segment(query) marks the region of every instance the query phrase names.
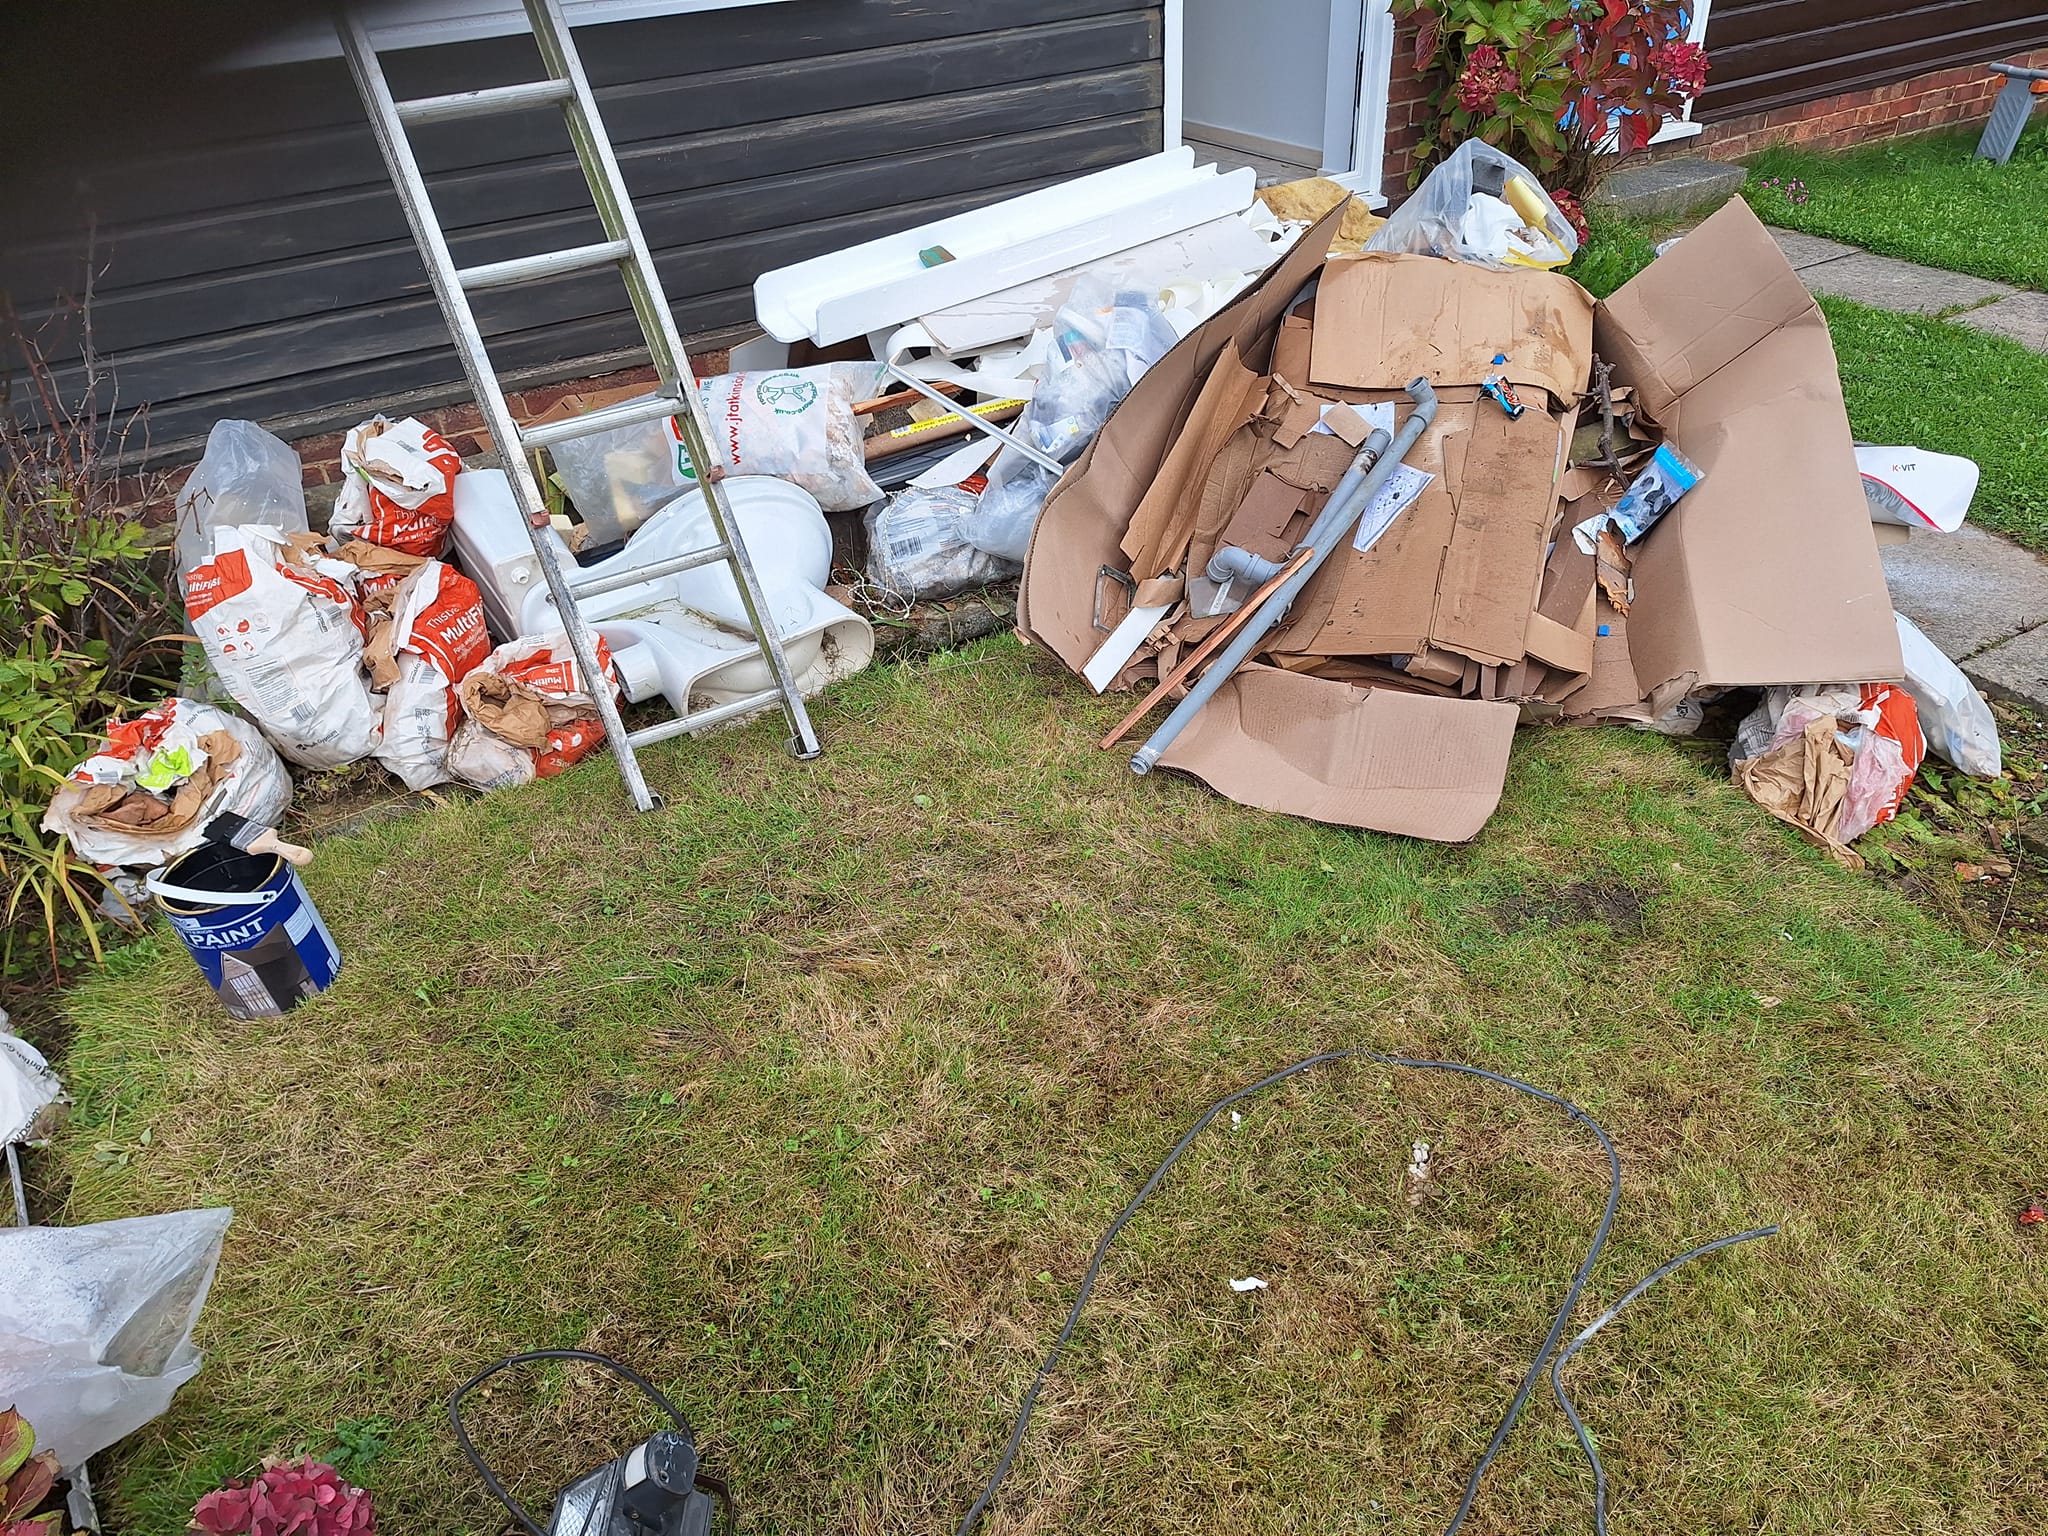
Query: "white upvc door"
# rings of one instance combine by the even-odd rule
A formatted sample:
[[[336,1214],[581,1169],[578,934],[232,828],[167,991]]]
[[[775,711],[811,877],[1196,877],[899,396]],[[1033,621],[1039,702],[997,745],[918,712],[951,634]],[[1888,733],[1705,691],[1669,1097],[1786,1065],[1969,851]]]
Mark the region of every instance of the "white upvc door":
[[[1299,167],[1301,175],[1318,171],[1341,181],[1379,207],[1394,26],[1388,0],[1164,0],[1164,142],[1170,147],[1186,139],[1235,151],[1272,167]]]

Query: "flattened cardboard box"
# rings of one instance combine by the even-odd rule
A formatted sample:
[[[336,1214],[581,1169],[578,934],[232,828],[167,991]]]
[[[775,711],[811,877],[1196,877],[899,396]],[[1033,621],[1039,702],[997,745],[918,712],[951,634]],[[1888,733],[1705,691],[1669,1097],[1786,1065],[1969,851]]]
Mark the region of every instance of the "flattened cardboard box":
[[[1752,211],[1740,199],[1730,202],[1597,308],[1595,346],[1677,448],[1703,471],[1703,479],[1632,549],[1634,594],[1626,623],[1630,663],[1645,698],[1667,697],[1697,687],[1898,680],[1903,670],[1891,602],[1855,459],[1831,338],[1818,306]]]
[[[1425,255],[1374,254],[1331,258],[1323,272],[1316,299],[1309,378],[1312,384],[1375,389],[1401,389],[1419,372],[1437,386],[1473,384],[1497,372],[1519,387],[1547,389],[1562,405],[1575,400],[1585,387],[1593,338],[1593,302],[1585,290],[1551,272],[1522,269],[1499,272]]]
[[[1593,314],[1594,345],[1706,477],[1635,549],[1636,601],[1628,621],[1596,644],[1588,693],[1607,700],[1621,686],[1637,699],[1676,687],[1897,678],[1902,666],[1824,320],[1760,223],[1739,201],[1715,215]],[[1499,802],[1517,709],[1512,703],[1410,694],[1253,664],[1230,680],[1163,760],[1243,803],[1325,821],[1454,842],[1475,836]],[[1249,369],[1266,371],[1283,314],[1319,266],[1334,226],[1325,218],[1258,285],[1195,331],[1143,378],[1047,499],[1027,559],[1018,627],[1079,672],[1103,638],[1091,624],[1101,568],[1125,569],[1120,541],[1226,342]],[[1432,278],[1454,283],[1478,269],[1441,261]]]

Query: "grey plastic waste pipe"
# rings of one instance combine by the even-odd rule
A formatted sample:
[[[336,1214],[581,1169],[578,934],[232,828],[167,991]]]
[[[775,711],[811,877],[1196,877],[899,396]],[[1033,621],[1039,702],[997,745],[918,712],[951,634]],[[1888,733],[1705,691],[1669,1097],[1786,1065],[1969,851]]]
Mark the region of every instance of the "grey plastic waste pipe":
[[[1220,545],[1213,554],[1205,571],[1209,579],[1221,585],[1237,579],[1245,579],[1257,585],[1268,581],[1284,567],[1286,560],[1268,560],[1238,545]],[[1325,504],[1324,516],[1333,515],[1345,507],[1369,471],[1388,448],[1390,440],[1387,431],[1375,428],[1361,445],[1346,471],[1333,488]],[[1316,531],[1312,526],[1303,543],[1313,542]],[[1354,513],[1345,523],[1347,527],[1356,518]]]
[[[1370,461],[1370,470],[1362,468],[1384,432],[1375,431],[1338,485],[1303,543],[1314,551],[1307,563],[1272,594],[1131,759],[1132,772],[1141,775],[1148,773],[1196,714],[1285,614],[1295,597],[1337,545],[1342,542],[1388,478],[1434,419],[1438,401],[1428,379],[1419,376],[1405,387],[1415,407],[1386,450]]]

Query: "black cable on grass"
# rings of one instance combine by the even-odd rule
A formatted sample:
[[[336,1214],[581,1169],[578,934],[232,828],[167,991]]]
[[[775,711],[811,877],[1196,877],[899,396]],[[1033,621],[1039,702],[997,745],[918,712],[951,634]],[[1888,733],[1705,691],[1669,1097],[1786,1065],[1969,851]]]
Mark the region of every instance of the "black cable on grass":
[[[1556,1348],[1558,1338],[1608,1238],[1620,1193],[1620,1162],[1610,1138],[1598,1123],[1572,1102],[1516,1078],[1463,1064],[1399,1057],[1361,1048],[1319,1053],[1218,1099],[1202,1113],[1104,1232],[1091,1257],[1074,1304],[1053,1347],[1025,1395],[998,1467],[957,1529],[956,1536],[969,1536],[1013,1463],[1041,1389],[1056,1367],[1090,1296],[1109,1246],[1186,1150],[1223,1110],[1306,1070],[1340,1060],[1361,1059],[1392,1067],[1453,1072],[1496,1082],[1562,1108],[1597,1137],[1610,1163],[1610,1186],[1601,1221],[1536,1356],[1466,1484],[1458,1510],[1446,1529],[1446,1536],[1455,1536],[1473,1505],[1484,1476],[1505,1443],[1548,1359],[1553,1392],[1568,1418],[1595,1476],[1596,1536],[1606,1536],[1606,1479],[1598,1453],[1561,1382],[1562,1367],[1627,1305],[1676,1268],[1718,1249],[1778,1233],[1775,1225],[1724,1237],[1690,1250],[1659,1267],[1620,1298],[1561,1350]]]
[[[1779,1226],[1773,1225],[1723,1237],[1691,1249],[1657,1268],[1609,1307],[1552,1358],[1549,1375],[1555,1398],[1567,1417],[1595,1476],[1595,1536],[1606,1536],[1606,1476],[1593,1441],[1562,1384],[1561,1373],[1570,1358],[1626,1306],[1668,1274],[1692,1260],[1733,1245],[1778,1234]]]
[[[544,1349],[515,1354],[481,1370],[456,1389],[449,1399],[449,1416],[457,1443],[490,1494],[506,1507],[531,1536],[549,1536],[520,1503],[505,1488],[473,1444],[460,1413],[465,1397],[488,1379],[512,1367],[542,1361],[566,1361],[597,1365],[631,1384],[668,1416],[676,1428],[695,1439],[683,1412],[647,1378],[608,1355],[577,1349]],[[730,1498],[726,1496],[727,1536],[734,1531]],[[716,1492],[723,1497],[723,1485],[718,1485]]]
[[[1559,1108],[1595,1135],[1609,1161],[1610,1184],[1601,1219],[1542,1342],[1480,1459],[1469,1476],[1457,1511],[1444,1535],[1455,1536],[1470,1512],[1484,1477],[1511,1432],[1542,1373],[1606,1243],[1620,1198],[1621,1173],[1619,1156],[1606,1131],[1583,1110],[1562,1097],[1516,1078],[1465,1064],[1401,1057],[1363,1048],[1349,1048],[1315,1054],[1219,1098],[1200,1115],[1106,1229],[1094,1249],[1074,1303],[1051,1350],[1024,1395],[1004,1451],[991,1477],[957,1528],[956,1536],[969,1536],[1012,1466],[1042,1387],[1052,1375],[1090,1297],[1108,1249],[1137,1210],[1158,1187],[1180,1157],[1218,1115],[1231,1106],[1312,1068],[1339,1061],[1360,1060],[1397,1068],[1456,1073],[1498,1083]]]

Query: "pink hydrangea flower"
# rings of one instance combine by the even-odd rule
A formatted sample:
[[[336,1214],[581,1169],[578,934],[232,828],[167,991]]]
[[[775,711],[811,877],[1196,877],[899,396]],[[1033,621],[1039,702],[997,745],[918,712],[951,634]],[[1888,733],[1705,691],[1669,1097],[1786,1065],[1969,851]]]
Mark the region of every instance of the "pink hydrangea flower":
[[[344,1482],[331,1465],[303,1458],[293,1463],[267,1458],[263,1472],[249,1485],[234,1484],[201,1497],[188,1528],[214,1536],[374,1536],[374,1512],[369,1494]]]
[[[1507,66],[1499,48],[1489,43],[1473,48],[1458,78],[1457,89],[1460,106],[1470,112],[1484,114],[1496,111],[1500,97],[1519,91],[1521,82],[1516,71]]]

